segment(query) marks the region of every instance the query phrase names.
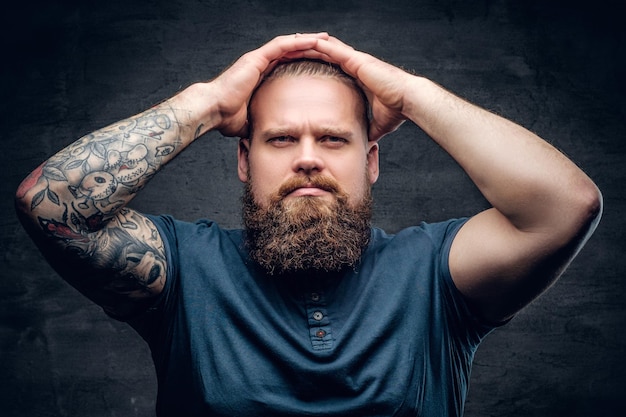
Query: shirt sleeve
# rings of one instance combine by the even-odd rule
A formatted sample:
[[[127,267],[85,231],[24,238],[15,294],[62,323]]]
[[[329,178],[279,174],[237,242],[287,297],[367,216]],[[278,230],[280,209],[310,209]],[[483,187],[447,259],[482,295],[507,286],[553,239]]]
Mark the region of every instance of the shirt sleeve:
[[[167,316],[167,312],[171,307],[171,300],[174,299],[174,294],[176,285],[178,265],[177,236],[175,224],[175,220],[169,216],[163,216],[145,215],[149,220],[153,222],[159,233],[163,242],[166,260],[166,280],[163,290],[146,311],[136,317],[127,320],[132,327],[151,345],[154,344],[162,328],[163,322]]]
[[[464,295],[457,288],[452,278],[449,265],[450,248],[458,232],[468,219],[463,217],[462,219],[456,219],[441,223],[435,226],[442,241],[439,262],[441,294],[444,300],[448,322],[454,334],[462,341],[465,346],[476,347],[483,338],[495,328],[506,323],[496,324],[490,323],[480,317],[473,311]]]
[[[175,225],[175,220],[169,216],[147,216],[155,225],[160,234],[162,241],[163,241],[167,267],[166,274],[166,282],[162,293],[160,299],[166,298],[174,285],[174,281],[176,280],[178,267],[177,235]]]

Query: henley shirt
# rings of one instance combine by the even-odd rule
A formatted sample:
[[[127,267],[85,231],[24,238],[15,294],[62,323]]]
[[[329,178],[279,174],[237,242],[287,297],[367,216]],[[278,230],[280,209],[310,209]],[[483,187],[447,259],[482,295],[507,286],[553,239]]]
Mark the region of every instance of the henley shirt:
[[[376,228],[372,228],[370,242],[357,266],[338,273],[268,276],[251,261],[245,248],[243,230],[225,230],[212,221],[183,222],[168,216],[150,216],[164,240],[168,267],[166,284],[158,305],[145,314],[142,334],[150,345],[158,379],[157,416],[225,416],[266,417],[307,416],[461,416],[469,381],[472,360],[479,341],[494,328],[475,317],[452,281],[448,265],[449,249],[454,236],[466,219],[459,219],[407,228],[393,235]]]

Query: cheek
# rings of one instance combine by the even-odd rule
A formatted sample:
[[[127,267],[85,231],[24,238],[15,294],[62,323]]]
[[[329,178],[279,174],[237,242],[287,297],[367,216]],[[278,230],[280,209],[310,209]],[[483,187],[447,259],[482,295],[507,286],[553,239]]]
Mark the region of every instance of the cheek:
[[[253,183],[251,188],[252,196],[254,200],[259,206],[263,208],[267,208],[269,204],[269,200],[270,200],[269,194],[266,190],[261,187],[258,187]]]
[[[250,191],[256,203],[262,207],[267,207],[271,194],[276,192],[281,184],[276,180],[276,176],[266,169],[255,169],[256,167],[265,166],[257,161],[256,163],[251,163],[249,168],[247,181],[248,181]]]
[[[360,166],[358,167],[354,167],[354,171],[350,172],[350,180],[343,183],[342,186],[347,194],[348,193],[350,201],[353,203],[360,202],[365,196],[369,195],[372,184],[370,180],[370,174],[367,167]]]

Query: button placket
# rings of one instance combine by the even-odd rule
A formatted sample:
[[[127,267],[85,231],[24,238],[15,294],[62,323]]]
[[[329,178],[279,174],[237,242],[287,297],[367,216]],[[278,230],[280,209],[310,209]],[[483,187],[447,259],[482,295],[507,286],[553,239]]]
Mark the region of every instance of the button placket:
[[[306,307],[308,319],[309,331],[310,338],[313,350],[322,350],[331,349],[333,346],[333,342],[330,323],[327,312],[325,296],[323,292],[319,291],[311,291],[306,296]]]

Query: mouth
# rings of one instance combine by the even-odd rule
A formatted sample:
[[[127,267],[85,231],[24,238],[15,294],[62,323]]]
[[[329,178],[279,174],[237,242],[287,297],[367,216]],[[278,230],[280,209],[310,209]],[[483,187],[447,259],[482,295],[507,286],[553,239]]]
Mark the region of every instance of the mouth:
[[[320,197],[325,196],[332,193],[332,191],[317,186],[309,185],[296,188],[292,191],[287,194],[286,197],[300,197],[304,196],[313,197]]]
[[[333,180],[321,177],[319,178],[294,178],[286,182],[280,189],[279,194],[282,197],[312,196],[315,197],[338,193],[338,186]]]

